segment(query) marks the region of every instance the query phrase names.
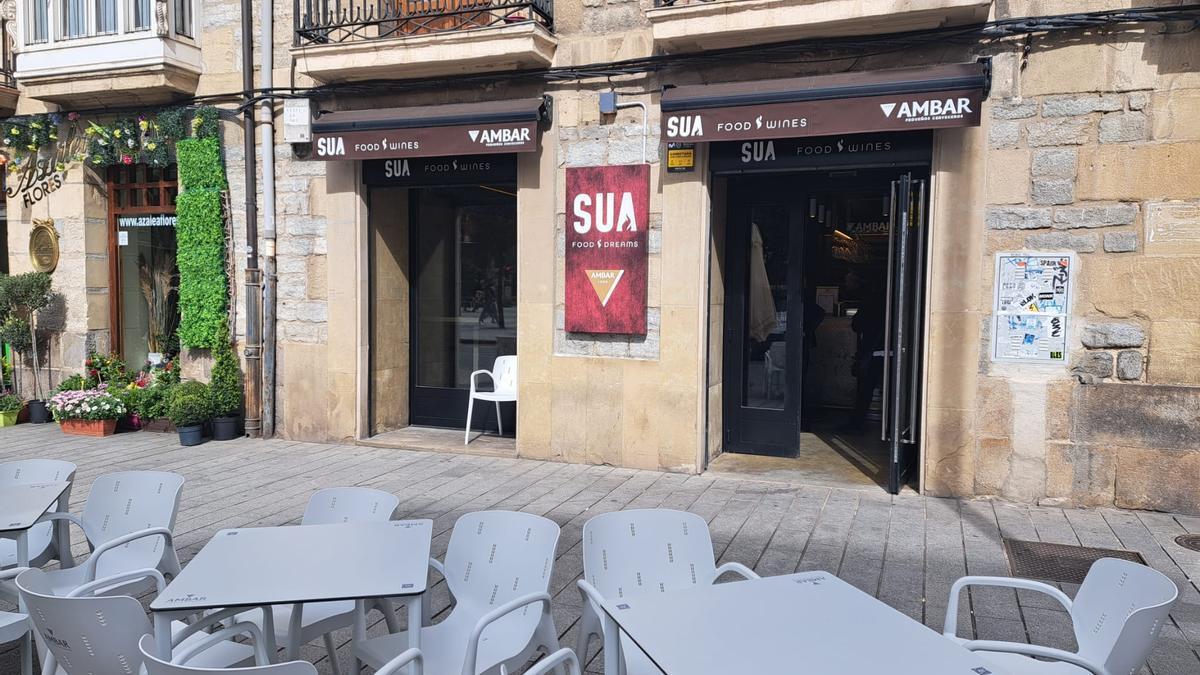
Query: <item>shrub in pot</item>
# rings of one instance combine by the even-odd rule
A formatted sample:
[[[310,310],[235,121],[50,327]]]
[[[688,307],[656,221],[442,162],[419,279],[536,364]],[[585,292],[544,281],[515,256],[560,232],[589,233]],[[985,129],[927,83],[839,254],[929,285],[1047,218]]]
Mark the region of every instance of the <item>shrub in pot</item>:
[[[238,436],[239,418],[238,414],[242,403],[242,385],[237,358],[231,346],[224,341],[214,352],[215,357],[210,386],[213,412],[213,440],[230,440]]]
[[[30,421],[34,423],[45,423],[50,421],[50,413],[43,397],[37,338],[36,321],[38,313],[52,303],[51,279],[48,274],[35,272],[0,277],[0,342],[8,342],[13,350],[21,354],[32,373],[32,389],[33,399],[28,402]]]
[[[24,405],[24,401],[18,396],[11,394],[0,396],[0,427],[14,426],[16,424],[18,415]]]
[[[179,436],[180,444],[184,446],[194,446],[203,442],[203,426],[212,416],[212,405],[209,387],[203,383],[195,381],[188,381],[175,386],[170,393],[167,409],[167,416],[175,426]]]
[[[105,388],[62,391],[51,398],[48,404],[48,408],[65,433],[90,436],[106,436],[114,433],[118,419],[127,413],[124,403]]]

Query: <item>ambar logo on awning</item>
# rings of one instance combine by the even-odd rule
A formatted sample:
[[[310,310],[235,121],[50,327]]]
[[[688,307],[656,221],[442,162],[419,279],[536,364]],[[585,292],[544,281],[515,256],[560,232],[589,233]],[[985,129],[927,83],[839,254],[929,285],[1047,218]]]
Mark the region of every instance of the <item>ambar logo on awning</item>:
[[[918,101],[891,102],[880,104],[880,108],[886,117],[890,119],[894,118],[899,121],[914,122],[937,120],[960,119],[973,112],[970,98],[961,97],[959,98],[937,99]]]
[[[521,145],[531,141],[530,128],[503,128],[501,129],[486,129],[482,130],[474,129],[468,130],[468,134],[472,141],[487,146]]]

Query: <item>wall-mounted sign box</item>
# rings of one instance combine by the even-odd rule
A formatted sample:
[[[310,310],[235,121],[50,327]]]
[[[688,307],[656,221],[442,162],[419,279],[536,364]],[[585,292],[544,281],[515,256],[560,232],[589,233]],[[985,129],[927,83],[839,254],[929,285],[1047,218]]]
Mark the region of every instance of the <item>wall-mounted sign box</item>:
[[[584,333],[645,335],[647,330],[648,232],[649,218],[650,165],[632,165],[568,168],[566,174],[565,329],[569,332]]]

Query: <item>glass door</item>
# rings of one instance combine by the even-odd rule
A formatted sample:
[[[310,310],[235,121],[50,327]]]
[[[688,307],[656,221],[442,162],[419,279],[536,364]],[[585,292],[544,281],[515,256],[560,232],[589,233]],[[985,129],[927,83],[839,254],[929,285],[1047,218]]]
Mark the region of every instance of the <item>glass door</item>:
[[[802,201],[786,178],[756,179],[731,179],[727,225],[724,354],[724,379],[725,451],[794,457],[799,450],[801,375],[804,307],[801,289],[803,261],[803,220]]]
[[[516,355],[516,187],[461,186],[449,188],[424,188],[411,190],[412,264],[414,287],[412,295],[412,333],[410,418],[412,424],[464,428],[471,373],[482,369],[491,370],[497,356]],[[496,431],[495,407],[476,406],[472,428]],[[515,430],[515,406],[502,403],[505,432]],[[480,389],[490,389],[490,379],[479,378]]]
[[[915,179],[910,172],[891,183],[888,281],[883,382],[883,421],[881,439],[889,444],[889,491],[895,495],[905,485],[917,465],[920,423],[924,296],[924,266],[927,235],[926,200],[927,181]]]

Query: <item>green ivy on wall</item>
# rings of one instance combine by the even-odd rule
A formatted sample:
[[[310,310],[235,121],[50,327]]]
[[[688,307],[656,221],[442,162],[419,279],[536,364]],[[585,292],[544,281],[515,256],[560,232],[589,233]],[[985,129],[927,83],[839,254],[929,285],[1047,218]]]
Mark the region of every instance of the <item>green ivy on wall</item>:
[[[198,114],[191,122],[197,138],[183,139],[176,144],[177,160],[181,189],[176,204],[177,265],[179,270],[179,301],[181,316],[178,332],[182,345],[195,348],[214,348],[227,342],[228,281],[225,269],[225,234],[222,193],[227,187],[215,115],[207,121]]]

